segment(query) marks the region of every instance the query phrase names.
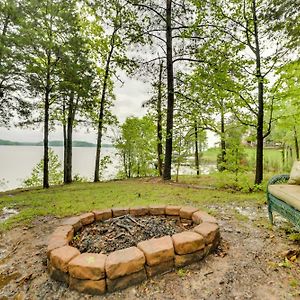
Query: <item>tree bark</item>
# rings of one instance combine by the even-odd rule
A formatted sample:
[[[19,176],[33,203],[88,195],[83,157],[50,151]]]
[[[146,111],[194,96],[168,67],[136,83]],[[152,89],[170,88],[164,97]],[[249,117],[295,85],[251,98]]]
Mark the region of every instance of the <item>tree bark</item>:
[[[283,143],[282,146],[282,152],[281,150],[282,154],[282,166],[284,170],[285,166],[285,143]]]
[[[295,145],[296,159],[299,160],[299,145],[298,140],[296,127],[294,125],[294,141]]]
[[[293,151],[292,147],[289,147],[290,154],[291,162],[292,164],[293,160]]]
[[[47,67],[46,80],[45,93],[44,114],[44,136],[43,143],[44,151],[43,158],[44,162],[43,169],[43,188],[49,188],[49,115],[50,103],[51,77],[50,73],[51,71],[50,66],[51,68],[51,53],[52,52],[48,51],[47,56]]]
[[[48,147],[49,139],[49,105],[49,91],[50,90],[46,89],[45,97],[44,116],[44,138],[43,142],[44,150],[44,154],[43,161],[44,159],[43,174],[43,188],[49,188],[49,145]]]
[[[64,97],[63,102],[63,132],[64,150],[64,183],[66,182],[66,178],[67,170],[66,172],[67,166],[67,135],[66,118],[66,102]]]
[[[224,171],[225,170],[226,156],[226,148],[225,131],[225,118],[224,114],[223,99],[221,102],[221,165],[219,168],[220,171]]]
[[[128,157],[128,178],[131,178],[131,166],[132,168],[131,159],[131,154],[129,150]]]
[[[159,176],[162,176],[163,172],[163,164],[162,157],[163,153],[162,144],[162,78],[163,64],[161,61],[160,65],[159,74],[158,90],[157,107],[157,159]]]
[[[194,128],[195,144],[195,164],[197,175],[200,175],[199,157],[199,153],[198,140],[198,127],[197,120],[195,120],[194,123]]]
[[[163,179],[166,180],[171,180],[172,151],[173,123],[174,99],[174,83],[173,64],[172,41],[172,30],[171,26],[172,8],[172,0],[166,0],[166,44],[167,66],[167,88],[168,92],[167,111],[166,137],[165,155],[165,159]]]
[[[263,131],[264,119],[264,89],[263,78],[261,72],[261,59],[259,39],[258,30],[258,24],[256,12],[256,0],[252,0],[252,12],[254,24],[255,49],[256,61],[256,75],[257,81],[258,99],[257,97],[258,103],[257,123],[256,138],[257,142],[256,149],[256,167],[255,184],[260,184],[263,179],[263,149],[264,135]]]
[[[72,183],[72,142],[73,128],[75,113],[74,96],[74,92],[72,91],[69,98],[68,108],[67,125],[67,131],[66,152],[66,168],[65,173],[66,171],[65,179],[65,183]]]

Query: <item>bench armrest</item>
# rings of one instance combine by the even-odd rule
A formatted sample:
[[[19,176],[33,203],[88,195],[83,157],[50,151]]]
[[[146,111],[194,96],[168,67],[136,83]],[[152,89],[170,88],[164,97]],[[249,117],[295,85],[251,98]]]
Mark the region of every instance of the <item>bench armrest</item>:
[[[287,182],[289,179],[290,175],[288,174],[279,174],[281,175],[276,175],[271,178],[268,182],[267,186],[274,184],[278,184]]]

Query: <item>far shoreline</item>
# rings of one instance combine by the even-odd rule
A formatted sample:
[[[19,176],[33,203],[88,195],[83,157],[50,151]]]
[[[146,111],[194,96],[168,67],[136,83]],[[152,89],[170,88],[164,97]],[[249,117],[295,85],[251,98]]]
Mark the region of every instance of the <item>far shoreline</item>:
[[[31,146],[38,147],[43,147],[43,142],[22,142],[6,140],[1,140],[0,138],[0,146],[28,146],[33,147]],[[78,141],[76,140],[72,142],[74,148],[75,147],[91,147],[96,148],[97,145],[96,144],[84,141]],[[50,146],[48,147],[63,147],[64,145],[63,141],[59,140],[55,140],[53,141],[49,141],[48,145]],[[102,144],[101,147],[106,148],[112,148],[115,147],[111,144]]]

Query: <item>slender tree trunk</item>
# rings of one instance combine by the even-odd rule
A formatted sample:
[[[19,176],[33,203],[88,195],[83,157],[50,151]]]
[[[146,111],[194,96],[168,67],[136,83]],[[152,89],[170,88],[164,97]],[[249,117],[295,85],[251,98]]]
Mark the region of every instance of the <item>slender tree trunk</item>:
[[[299,160],[299,145],[298,140],[296,127],[294,125],[294,141],[295,145],[296,159]]]
[[[129,150],[128,157],[128,178],[131,178],[131,154]]]
[[[167,87],[168,91],[167,112],[166,137],[165,156],[164,172],[163,175],[164,180],[171,180],[172,151],[173,123],[174,99],[174,85],[173,64],[172,41],[172,30],[171,26],[172,8],[172,0],[166,0],[166,39],[167,71]]]
[[[221,106],[221,165],[219,168],[220,171],[224,171],[225,170],[226,156],[226,148],[225,131],[225,119],[224,112],[223,101],[222,99]]]
[[[122,154],[123,162],[124,172],[126,177],[128,177],[127,175],[128,171],[127,173],[127,167],[126,154],[124,150]]]
[[[285,156],[285,143],[283,143],[282,146],[282,167],[283,171],[285,167],[285,159],[286,161]]]
[[[264,119],[264,89],[263,78],[261,74],[261,63],[260,48],[258,32],[258,24],[256,12],[256,0],[252,0],[252,10],[254,25],[255,46],[256,64],[256,76],[257,80],[258,102],[257,127],[256,136],[257,143],[256,148],[256,167],[255,184],[260,184],[263,179],[263,149],[264,135],[263,131]]]
[[[67,135],[66,118],[66,110],[65,97],[63,100],[63,132],[64,150],[64,183],[66,183],[67,179],[66,180],[67,168]]]
[[[197,120],[195,120],[194,123],[194,128],[195,144],[195,164],[197,175],[200,175],[199,157],[198,138],[198,127]]]
[[[67,152],[67,128],[65,124],[63,124],[63,132],[64,148],[64,183],[68,182],[67,181]]]
[[[181,162],[181,140],[179,140],[178,149],[178,158],[176,166],[176,177],[175,181],[178,182],[179,180],[179,173]]]
[[[50,76],[51,69],[50,71],[51,63],[51,53],[52,52],[48,51],[47,56],[47,67],[46,82],[45,93],[44,114],[44,138],[43,142],[44,150],[43,161],[44,159],[43,172],[43,188],[49,188],[49,115],[50,105],[51,75]]]
[[[290,161],[289,154],[290,153],[289,149],[290,151],[289,146],[286,146],[286,159],[287,167],[290,163],[290,162],[289,159]]]
[[[259,93],[258,97],[259,101],[259,107],[257,121],[257,132],[256,137],[257,141],[256,150],[256,169],[255,184],[259,184],[262,182],[263,178],[263,143],[264,139],[263,132],[263,122],[264,118],[263,113],[264,115],[263,106],[263,85],[264,84],[260,83],[258,84],[259,88]]]
[[[44,159],[43,174],[43,188],[49,188],[49,148],[48,143],[49,145],[49,138],[48,140],[49,134],[49,107],[50,105],[49,100],[50,94],[48,89],[46,89],[45,97],[44,116],[44,138],[43,142],[44,150],[44,154],[43,161]]]
[[[66,179],[65,183],[72,183],[72,143],[73,123],[71,119],[69,118],[67,126],[67,154],[66,173]]]
[[[67,141],[66,145],[67,145],[66,149],[67,147],[66,155],[67,153],[66,160],[66,179],[65,183],[71,183],[72,181],[72,139],[73,133],[74,113],[75,110],[74,105],[74,92],[72,91],[69,98],[68,108],[67,125]]]
[[[158,89],[157,108],[157,156],[158,166],[159,176],[162,176],[163,172],[163,164],[162,157],[163,153],[162,144],[162,76],[163,66],[163,62],[160,63],[159,76]]]
[[[99,113],[98,120],[97,143],[96,150],[95,171],[94,174],[94,182],[99,182],[100,180],[100,167],[101,145],[102,141],[103,125],[104,111],[106,98],[106,94],[108,79],[109,79],[110,67],[111,60],[113,53],[114,50],[115,36],[116,31],[114,31],[112,35],[110,44],[111,46],[106,62],[105,73],[103,83],[101,98]]]

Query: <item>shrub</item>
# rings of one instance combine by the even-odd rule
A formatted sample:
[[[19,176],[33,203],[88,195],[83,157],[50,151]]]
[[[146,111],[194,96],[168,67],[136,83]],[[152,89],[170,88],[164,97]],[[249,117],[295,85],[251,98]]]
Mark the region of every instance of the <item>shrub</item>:
[[[55,185],[63,183],[63,174],[62,165],[59,159],[58,155],[56,155],[52,149],[49,149],[49,184],[51,185]],[[23,181],[23,186],[26,187],[33,187],[42,186],[43,184],[43,173],[44,161],[42,158],[41,160],[33,169],[31,174],[28,178]]]

